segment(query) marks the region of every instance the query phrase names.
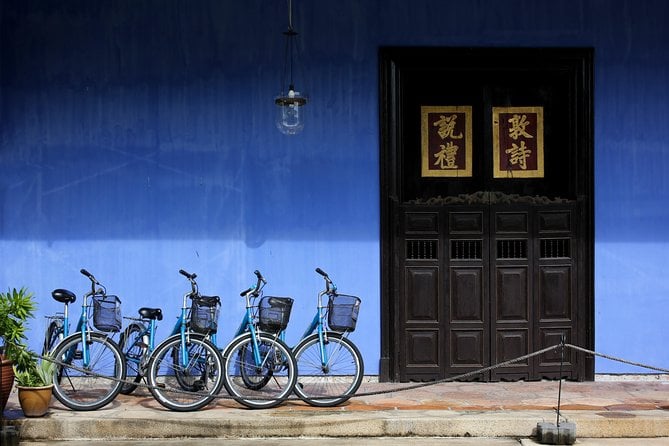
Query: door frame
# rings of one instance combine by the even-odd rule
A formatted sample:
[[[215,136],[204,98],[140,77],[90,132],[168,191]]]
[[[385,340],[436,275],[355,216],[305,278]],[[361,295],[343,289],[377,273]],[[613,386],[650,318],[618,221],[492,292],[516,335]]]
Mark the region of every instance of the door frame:
[[[402,189],[403,169],[403,139],[406,125],[403,121],[403,106],[405,99],[404,75],[416,69],[446,70],[467,68],[485,70],[485,63],[503,65],[505,60],[523,60],[525,66],[556,66],[567,71],[570,81],[570,93],[575,114],[573,121],[575,138],[569,142],[578,148],[574,161],[575,193],[579,211],[577,223],[581,229],[577,249],[581,264],[577,273],[578,315],[578,337],[574,342],[587,349],[594,349],[594,153],[593,68],[594,52],[592,48],[463,48],[441,47],[382,47],[379,53],[380,176],[381,288],[381,354],[378,377],[382,381],[398,381],[400,374],[400,353],[398,349],[400,322],[399,275],[397,257],[402,248],[396,241],[401,226],[398,220],[400,206],[404,201]],[[578,354],[579,379],[594,380],[594,355]]]

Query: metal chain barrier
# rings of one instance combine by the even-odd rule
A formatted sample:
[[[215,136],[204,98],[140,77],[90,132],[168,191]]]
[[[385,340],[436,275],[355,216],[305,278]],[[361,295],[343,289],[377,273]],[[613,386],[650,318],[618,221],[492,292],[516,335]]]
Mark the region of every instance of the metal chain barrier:
[[[593,351],[573,344],[566,343],[564,344],[558,344],[509,360],[493,365],[454,376],[439,380],[382,390],[366,392],[358,392],[351,397],[375,396],[379,395],[413,390],[465,379],[517,363],[554,350],[569,348],[579,352],[590,354],[606,359],[659,372],[669,373],[669,369],[649,365]],[[37,355],[40,359],[52,362],[62,367],[72,369],[78,372],[118,382],[136,385],[150,390],[151,386],[142,382],[134,383],[136,382],[101,375],[64,363],[53,358]],[[200,392],[194,392],[176,388],[165,388],[161,387],[161,389],[176,393],[203,396],[210,396],[216,399],[236,399],[229,395],[212,395],[208,393]],[[296,397],[290,397],[285,401],[300,400]],[[260,397],[252,397],[256,400],[263,400],[264,398]],[[266,398],[268,400],[273,398]]]
[[[371,396],[402,391],[412,390],[464,379],[491,371],[500,368],[507,366],[514,363],[523,361],[525,360],[562,347],[561,343],[529,354],[525,355],[487,367],[464,373],[459,375],[425,383],[419,383],[412,385],[395,389],[371,392],[358,392],[353,396]]]
[[[661,372],[669,373],[669,369],[661,368],[637,362],[632,361],[601,353],[590,350],[571,344],[566,343],[565,347],[574,349],[574,350],[590,354],[607,359],[619,362],[626,364]]]

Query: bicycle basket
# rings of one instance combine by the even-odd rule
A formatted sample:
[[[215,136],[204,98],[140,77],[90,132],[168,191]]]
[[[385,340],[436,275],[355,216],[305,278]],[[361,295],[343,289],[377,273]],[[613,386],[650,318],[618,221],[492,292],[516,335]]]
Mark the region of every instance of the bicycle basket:
[[[96,329],[105,332],[119,332],[122,326],[121,303],[120,299],[114,295],[93,295],[93,323]]]
[[[259,321],[261,330],[275,333],[285,329],[288,324],[293,303],[293,299],[288,297],[278,297],[264,296],[259,303]]]
[[[217,296],[198,296],[192,298],[191,313],[190,326],[193,331],[204,334],[216,334],[217,328],[220,304],[220,298]]]
[[[338,295],[330,295],[328,305],[328,325],[331,330],[339,332],[349,332],[354,331],[356,326],[361,300],[355,296],[336,294]]]

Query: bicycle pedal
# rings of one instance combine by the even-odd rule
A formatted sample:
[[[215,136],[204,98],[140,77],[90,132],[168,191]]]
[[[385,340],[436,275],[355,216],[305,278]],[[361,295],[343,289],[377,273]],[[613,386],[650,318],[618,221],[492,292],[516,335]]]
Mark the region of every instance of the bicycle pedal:
[[[204,385],[203,381],[199,380],[197,380],[193,382],[193,387],[194,391],[200,391],[204,389]]]

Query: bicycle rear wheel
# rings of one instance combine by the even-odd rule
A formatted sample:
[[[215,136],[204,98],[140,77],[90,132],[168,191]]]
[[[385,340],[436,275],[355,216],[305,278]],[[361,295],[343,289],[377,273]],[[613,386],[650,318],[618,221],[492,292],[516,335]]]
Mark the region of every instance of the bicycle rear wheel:
[[[157,347],[152,355],[148,365],[147,372],[151,393],[158,402],[165,407],[175,411],[191,411],[199,409],[210,403],[220,391],[223,384],[223,362],[219,351],[212,343],[203,336],[191,334],[187,338],[187,345],[182,345],[181,335],[175,335],[164,341]]]
[[[125,362],[122,353],[116,343],[101,333],[87,333],[85,346],[89,359],[87,364],[84,357],[84,346],[81,333],[76,333],[64,339],[56,348],[53,353],[53,358],[61,363],[56,365],[54,372],[54,384],[53,393],[60,402],[70,409],[82,411],[96,410],[110,403],[120,392],[122,381],[125,377]]]
[[[119,345],[124,355],[126,366],[126,379],[121,388],[120,393],[127,395],[131,393],[136,389],[144,374],[143,366],[148,349],[148,335],[142,336],[146,329],[140,323],[132,323],[120,334]]]
[[[59,342],[62,338],[62,333],[63,321],[56,318],[51,320],[45,333],[45,337],[42,349],[41,355],[44,356],[48,355]]]
[[[299,373],[298,381],[295,387],[295,393],[304,401],[311,405],[321,407],[329,407],[339,405],[352,397],[359,387],[363,379],[364,369],[363,359],[357,347],[349,340],[340,334],[328,332],[326,336],[327,340],[323,346],[328,362],[324,364],[321,355],[321,348],[318,333],[313,334],[305,338],[295,347],[294,351]]]
[[[234,339],[226,348],[223,354],[225,375],[224,383],[228,392],[239,403],[253,409],[268,408],[274,407],[280,404],[292,393],[297,377],[297,365],[289,347],[282,341],[264,333],[257,334],[257,351],[260,361],[256,364],[255,357],[255,347],[251,333],[246,333]],[[257,385],[248,385],[253,382]]]

